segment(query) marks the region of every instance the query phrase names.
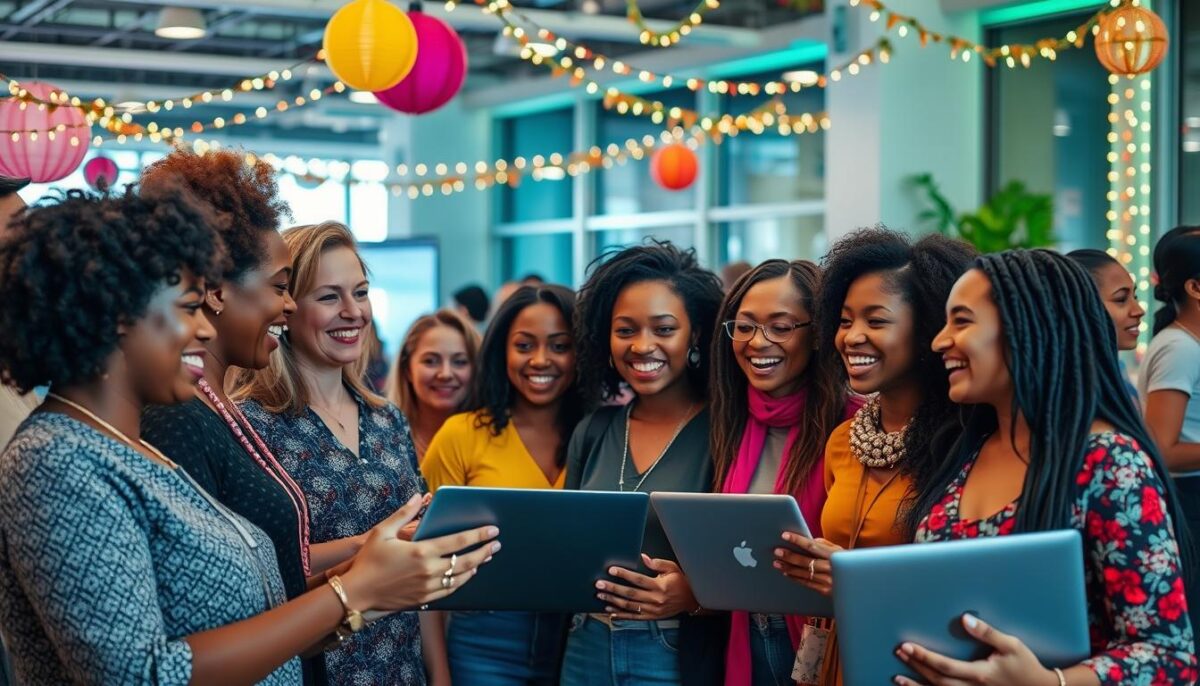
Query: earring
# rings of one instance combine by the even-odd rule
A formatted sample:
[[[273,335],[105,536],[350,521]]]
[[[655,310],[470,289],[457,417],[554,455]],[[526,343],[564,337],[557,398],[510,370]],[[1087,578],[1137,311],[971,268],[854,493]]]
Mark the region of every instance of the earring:
[[[689,351],[688,356],[688,364],[694,368],[698,368],[701,362],[701,355],[698,346],[692,346]]]
[[[219,317],[221,315],[222,311],[221,309],[214,309],[213,311],[214,315]]]
[[[615,369],[615,365],[613,357],[610,355],[608,359],[608,364],[610,368]]]

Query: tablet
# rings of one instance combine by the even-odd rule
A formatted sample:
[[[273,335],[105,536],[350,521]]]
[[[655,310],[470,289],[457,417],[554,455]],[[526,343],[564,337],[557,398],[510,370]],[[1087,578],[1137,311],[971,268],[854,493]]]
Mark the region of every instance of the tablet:
[[[596,598],[595,581],[610,578],[606,571],[612,564],[634,569],[638,565],[649,502],[647,494],[585,491],[459,487],[442,487],[436,493],[415,534],[414,540],[433,538],[486,525],[499,526],[502,550],[457,592],[430,605],[430,609],[604,612],[604,603]]]
[[[652,505],[701,606],[713,610],[741,610],[760,613],[830,616],[834,613],[831,599],[795,582],[773,567],[775,549],[786,546],[780,535],[786,530],[812,537],[794,498],[786,495],[748,495],[655,492],[651,496]]]
[[[1090,656],[1081,537],[1075,529],[947,542],[913,544],[838,552],[832,556],[835,604],[845,686],[873,686],[891,682],[897,673],[921,680],[893,654],[902,642],[911,641],[948,656],[963,660],[984,659],[991,651],[964,632],[960,616],[969,611],[1001,631],[1019,637],[1047,668],[1071,666]]]

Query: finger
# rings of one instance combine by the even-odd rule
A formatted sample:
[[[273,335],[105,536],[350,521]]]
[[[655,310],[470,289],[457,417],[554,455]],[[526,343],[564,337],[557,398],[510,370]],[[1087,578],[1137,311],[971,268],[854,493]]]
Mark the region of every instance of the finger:
[[[791,566],[798,568],[803,568],[807,571],[810,563],[814,562],[816,558],[782,548],[776,548],[775,553],[776,559],[780,560]]]
[[[821,559],[828,559],[835,551],[841,549],[836,546],[823,539],[816,540],[808,538],[792,532],[784,532],[783,539],[787,542],[799,548],[805,552],[810,556]]]
[[[499,529],[493,525],[478,528],[424,541],[417,544],[434,555],[444,557],[473,546],[496,538],[499,534]]]
[[[950,658],[913,643],[906,642],[900,646],[899,652],[902,657],[906,655],[910,658],[907,663],[913,666],[925,666],[940,676],[971,681],[982,676],[981,672],[984,662],[967,662]]]
[[[914,657],[907,653],[906,654],[902,648],[895,651],[896,657],[903,661],[907,666],[921,676],[923,682],[917,682],[909,678],[907,683],[924,683],[933,686],[946,686],[947,678],[940,674],[930,666],[920,662]]]
[[[490,561],[493,555],[499,552],[502,548],[500,541],[493,541],[474,551],[464,555],[459,555],[455,561],[453,576],[457,577],[465,574],[472,573],[478,568]],[[440,562],[443,576],[449,569],[448,562],[445,558],[441,558],[437,561]],[[435,572],[440,568],[434,567]]]
[[[963,626],[969,634],[981,642],[994,648],[998,651],[1004,653],[1013,653],[1020,643],[1019,639],[1011,635],[1001,632],[977,617],[969,613],[964,613],[962,617]]]
[[[646,591],[622,585],[609,582],[600,581],[595,585],[598,590],[597,596],[607,602],[609,598],[616,598],[628,600],[645,604],[656,602],[656,596]]]
[[[613,597],[607,604],[605,612],[609,614],[615,614],[619,613],[632,615],[636,618],[645,619],[644,615],[653,611],[657,606],[650,603],[639,602],[622,598],[617,598]]]
[[[456,581],[448,588],[443,588],[440,581],[440,578],[435,581],[436,587],[428,589],[420,604],[427,604],[446,597],[454,593],[477,573],[479,569],[472,569],[470,573],[463,574],[461,580],[456,577]]]
[[[663,559],[652,558],[643,553],[641,557],[646,567],[661,574],[674,573],[681,573],[682,571],[678,564],[672,561]]]
[[[896,675],[893,679],[893,683],[899,686],[925,686],[921,682],[917,682],[908,677],[901,675]]]
[[[380,531],[384,535],[390,538],[396,538],[402,528],[415,518],[421,507],[421,498],[415,495],[402,506],[386,518],[374,526],[373,530]]]
[[[609,567],[609,574],[623,580],[636,587],[646,590],[656,590],[655,580],[651,577],[646,576],[621,567]]]

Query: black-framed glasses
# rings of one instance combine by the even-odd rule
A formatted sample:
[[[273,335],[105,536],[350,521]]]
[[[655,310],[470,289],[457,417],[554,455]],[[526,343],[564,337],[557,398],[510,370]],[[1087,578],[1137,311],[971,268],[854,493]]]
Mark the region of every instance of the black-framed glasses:
[[[733,341],[746,342],[753,340],[757,330],[761,330],[765,339],[774,343],[784,343],[791,339],[796,330],[810,326],[812,321],[794,323],[781,321],[772,322],[764,325],[745,320],[731,320],[723,322],[723,327],[726,333]]]

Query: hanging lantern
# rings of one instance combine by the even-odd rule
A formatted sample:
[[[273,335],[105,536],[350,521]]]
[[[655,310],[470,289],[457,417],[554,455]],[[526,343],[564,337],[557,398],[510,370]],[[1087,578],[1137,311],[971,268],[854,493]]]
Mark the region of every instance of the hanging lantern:
[[[1165,57],[1168,45],[1168,32],[1161,18],[1150,9],[1132,4],[1125,4],[1105,14],[1100,20],[1098,32],[1095,36],[1094,41],[1097,57],[1104,67],[1114,74],[1130,77],[1149,72],[1159,65]]]
[[[0,130],[14,133],[0,135],[0,175],[18,178],[29,178],[35,183],[46,183],[62,179],[76,170],[89,149],[91,142],[91,125],[80,110],[68,104],[68,97],[60,89],[44,82],[31,81],[22,83],[22,88],[34,99],[46,103],[62,103],[60,105],[26,102],[16,96],[0,98]]]
[[[443,21],[422,13],[417,6],[409,11],[408,16],[415,28],[419,49],[413,69],[398,83],[390,88],[375,92],[377,99],[383,104],[398,111],[410,114],[423,114],[438,109],[456,95],[465,80],[467,69],[466,50],[459,35]]]
[[[111,188],[116,182],[119,173],[116,163],[107,157],[97,156],[88,161],[84,166],[83,172],[85,180],[91,188],[103,192]]]
[[[657,184],[668,190],[676,191],[688,188],[696,179],[698,172],[698,162],[695,152],[683,144],[676,143],[658,149],[651,158],[651,174]]]
[[[356,90],[377,91],[389,88],[405,77],[412,68],[417,56],[417,37],[412,22],[404,12],[385,0],[354,0],[335,12],[326,26],[323,44],[326,62],[337,78]]]

